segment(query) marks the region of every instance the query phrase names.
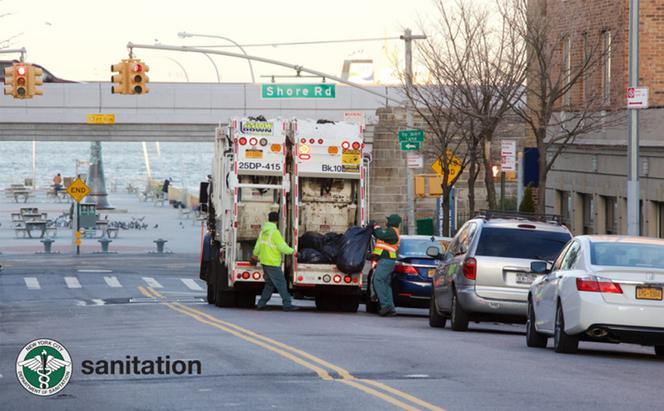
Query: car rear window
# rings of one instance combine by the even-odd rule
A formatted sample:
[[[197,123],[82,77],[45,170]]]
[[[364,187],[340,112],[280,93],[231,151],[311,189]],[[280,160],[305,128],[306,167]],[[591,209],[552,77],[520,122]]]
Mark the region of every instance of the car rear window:
[[[527,229],[518,229],[489,227],[485,227],[481,232],[480,238],[477,250],[475,254],[479,256],[490,256],[512,258],[517,258],[552,261],[556,258],[564,246],[571,238],[570,234],[566,233]]]
[[[591,242],[591,263],[594,265],[632,267],[664,268],[664,246],[654,244],[607,242]]]
[[[401,258],[431,258],[426,255],[426,249],[429,247],[434,246],[439,249],[439,253],[443,253],[443,248],[439,240],[432,241],[428,239],[409,239],[411,240],[402,239],[400,244],[398,253]]]

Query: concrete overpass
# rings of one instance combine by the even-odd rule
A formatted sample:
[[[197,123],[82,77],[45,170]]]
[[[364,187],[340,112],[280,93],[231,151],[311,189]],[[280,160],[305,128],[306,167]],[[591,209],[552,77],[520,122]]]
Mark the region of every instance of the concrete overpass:
[[[345,111],[363,111],[368,124],[377,123],[375,109],[389,105],[387,100],[352,87],[337,85],[335,99],[261,99],[259,84],[205,83],[150,83],[150,94],[138,96],[115,95],[110,93],[111,83],[95,83],[47,84],[43,85],[44,95],[28,100],[16,100],[6,96],[0,96],[0,141],[204,141],[211,141],[215,127],[226,122],[230,117],[248,115],[263,115],[267,118],[274,117],[326,118],[332,120],[341,120]],[[112,125],[98,125],[86,124],[86,115],[95,113],[115,114],[116,123]],[[400,98],[399,88],[373,86],[372,90],[396,98]]]

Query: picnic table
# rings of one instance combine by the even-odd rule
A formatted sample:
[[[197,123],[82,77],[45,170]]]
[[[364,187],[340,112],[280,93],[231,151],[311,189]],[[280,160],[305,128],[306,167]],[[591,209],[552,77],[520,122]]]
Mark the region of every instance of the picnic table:
[[[18,190],[12,190],[12,194],[17,204],[19,201],[19,197],[23,197],[23,202],[27,204],[27,201],[32,194],[31,190],[23,189],[25,190],[20,190],[16,189]]]
[[[47,225],[48,221],[42,221],[26,221],[25,226],[27,235],[31,238],[35,238],[33,235],[33,231],[37,231],[39,233],[38,238],[43,238],[45,234],[47,229]]]

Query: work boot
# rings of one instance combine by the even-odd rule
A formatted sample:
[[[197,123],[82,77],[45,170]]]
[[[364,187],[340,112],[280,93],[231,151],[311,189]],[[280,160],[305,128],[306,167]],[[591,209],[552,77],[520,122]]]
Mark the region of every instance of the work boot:
[[[296,306],[292,305],[290,306],[285,306],[283,307],[283,311],[296,311],[300,310],[300,308]]]
[[[264,311],[267,310],[267,306],[265,305],[257,305],[256,308],[256,310],[260,311]]]
[[[397,315],[396,311],[394,307],[384,307],[382,308],[381,308],[378,314],[381,316],[386,317],[396,316]]]

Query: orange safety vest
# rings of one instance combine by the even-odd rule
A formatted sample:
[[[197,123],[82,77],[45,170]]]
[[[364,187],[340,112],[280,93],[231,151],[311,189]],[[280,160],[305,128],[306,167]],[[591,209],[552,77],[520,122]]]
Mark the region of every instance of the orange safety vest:
[[[398,228],[392,227],[395,231],[397,235],[398,240],[396,244],[390,244],[382,240],[377,240],[372,254],[376,256],[381,256],[384,251],[388,251],[390,259],[396,259],[400,243],[400,236]]]

